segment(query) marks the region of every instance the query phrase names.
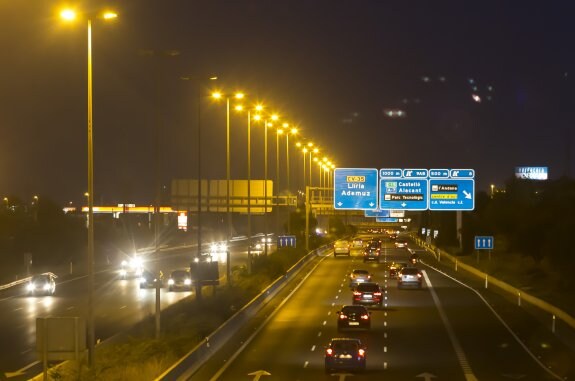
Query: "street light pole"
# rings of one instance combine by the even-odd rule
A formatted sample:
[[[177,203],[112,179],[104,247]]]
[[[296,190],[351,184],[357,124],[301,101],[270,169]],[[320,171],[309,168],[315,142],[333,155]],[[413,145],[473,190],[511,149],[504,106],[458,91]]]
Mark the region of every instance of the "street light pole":
[[[87,103],[87,119],[88,169],[88,245],[88,317],[87,321],[88,337],[88,352],[89,357],[88,361],[90,366],[94,365],[95,352],[94,354],[95,338],[94,315],[94,223],[93,209],[94,191],[93,156],[93,99],[92,76],[92,34],[91,19],[87,19],[87,36],[88,40],[87,45],[88,52],[87,53],[87,82]]]
[[[247,188],[248,204],[247,208],[248,212],[248,267],[248,274],[252,274],[252,265],[251,242],[252,233],[251,230],[251,113],[248,109],[247,116],[248,114],[247,135],[247,147],[248,145],[247,154],[247,162],[248,172],[247,176],[248,184]]]
[[[279,221],[279,208],[280,186],[280,177],[279,173],[280,169],[280,155],[279,136],[284,133],[282,128],[277,128],[276,131],[276,212],[275,210],[276,216],[276,234],[280,234]]]

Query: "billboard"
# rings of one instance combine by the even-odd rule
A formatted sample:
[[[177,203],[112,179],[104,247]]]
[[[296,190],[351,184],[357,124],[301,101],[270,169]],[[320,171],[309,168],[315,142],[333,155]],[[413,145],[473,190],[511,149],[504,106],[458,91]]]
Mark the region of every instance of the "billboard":
[[[548,167],[515,167],[515,177],[519,179],[538,180],[548,180]]]

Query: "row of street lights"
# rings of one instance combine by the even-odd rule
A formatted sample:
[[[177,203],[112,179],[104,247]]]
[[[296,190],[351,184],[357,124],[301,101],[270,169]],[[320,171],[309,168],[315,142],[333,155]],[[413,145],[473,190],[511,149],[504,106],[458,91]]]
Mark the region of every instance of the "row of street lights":
[[[91,367],[94,363],[95,328],[94,321],[94,180],[93,161],[94,157],[93,148],[93,99],[92,76],[92,18],[111,20],[118,18],[117,12],[109,11],[83,15],[84,20],[87,24],[87,190],[86,195],[88,206],[88,241],[87,254],[88,290],[87,329],[88,361]],[[276,114],[264,114],[263,106],[259,105],[252,110],[248,110],[248,234],[251,239],[251,121],[264,121],[264,199],[265,233],[266,241],[264,246],[267,255],[268,246],[267,242],[268,178],[268,129],[280,120]],[[212,96],[217,99],[226,98],[226,173],[227,199],[226,208],[228,223],[227,242],[231,239],[232,225],[230,203],[230,99],[239,100],[244,99],[244,93],[239,93],[224,95],[220,93],[213,93]],[[285,123],[276,128],[276,191],[279,196],[279,143],[280,135],[285,134],[286,138],[286,155],[288,200],[290,199],[289,148],[289,135],[295,136],[299,131]],[[303,148],[304,158],[304,189],[307,185],[312,186],[312,155],[318,153],[319,149],[310,142]],[[201,213],[201,186],[200,149],[198,140],[198,214]],[[60,17],[68,22],[79,18],[80,14],[72,9],[66,9],[60,12]],[[309,151],[309,182],[306,183],[305,155]],[[201,249],[201,234],[199,225],[198,234],[198,256]],[[249,263],[251,267],[251,254],[248,248]],[[288,231],[290,230],[289,213],[288,214]],[[198,124],[198,139],[200,138],[200,128]],[[200,118],[198,108],[198,119]],[[301,143],[295,145],[300,147]]]

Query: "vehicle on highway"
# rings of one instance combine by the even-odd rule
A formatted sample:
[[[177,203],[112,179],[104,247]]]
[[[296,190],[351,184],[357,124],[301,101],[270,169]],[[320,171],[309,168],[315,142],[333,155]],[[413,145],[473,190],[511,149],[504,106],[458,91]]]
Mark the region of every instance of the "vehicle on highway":
[[[366,348],[359,339],[353,338],[332,338],[326,348],[325,355],[325,372],[330,373],[337,370],[349,370],[364,371],[366,368]]]
[[[391,269],[390,267],[390,277],[395,277],[393,278],[399,279],[400,271],[407,267],[409,267],[409,263],[405,262],[394,262],[395,272],[392,276]]]
[[[159,284],[160,287],[164,286],[163,285],[163,274],[160,272],[159,276],[157,276],[153,273],[151,271],[145,270],[144,270],[139,280],[140,284],[140,288],[154,288]]]
[[[357,285],[357,286],[353,291],[353,304],[375,305],[382,306],[383,299],[381,287],[377,283],[373,282],[365,282]]]
[[[181,269],[172,271],[168,280],[168,291],[181,290],[191,290],[192,286],[191,274],[188,269]]]
[[[363,239],[359,238],[354,238],[352,242],[352,248],[356,249],[360,249],[363,248],[364,244]]]
[[[380,240],[375,239],[368,241],[368,242],[364,250],[363,256],[363,260],[364,262],[371,261],[375,261],[379,262],[379,260],[381,252],[381,247],[382,245]]]
[[[119,272],[119,279],[140,278],[144,270],[143,264],[143,260],[138,256],[133,257],[122,261]]]
[[[371,279],[371,275],[368,270],[362,269],[354,269],[350,274],[350,282],[349,286],[352,288],[356,287],[359,283],[369,282]]]
[[[334,243],[334,256],[336,256],[340,254],[344,254],[345,255],[350,256],[350,244],[348,240],[339,240]]]
[[[371,325],[371,320],[370,313],[365,306],[357,305],[344,305],[341,310],[337,312],[338,320],[337,325],[338,331],[344,329],[349,328],[353,328],[370,329]]]
[[[397,284],[398,288],[409,287],[413,287],[422,288],[422,284],[423,276],[422,272],[418,269],[414,267],[405,267],[399,272],[398,276],[398,280]]]
[[[408,243],[406,239],[402,238],[397,238],[395,241],[395,247],[398,248],[406,248],[408,247]]]
[[[56,287],[55,279],[56,275],[49,273],[46,274],[41,274],[32,276],[26,288],[28,295],[32,296],[39,295],[54,295]]]
[[[414,253],[410,255],[410,259],[409,260],[411,264],[416,264],[419,260],[419,255],[415,253]]]

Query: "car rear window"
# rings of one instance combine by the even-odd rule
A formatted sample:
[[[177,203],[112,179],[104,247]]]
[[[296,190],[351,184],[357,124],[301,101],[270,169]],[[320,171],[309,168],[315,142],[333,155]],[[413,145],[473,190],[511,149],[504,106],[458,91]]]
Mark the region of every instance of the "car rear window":
[[[357,288],[358,291],[369,292],[375,292],[379,291],[379,287],[377,284],[373,283],[365,283],[358,285]]]
[[[342,312],[346,314],[352,314],[350,313],[361,314],[366,313],[366,308],[362,306],[345,306],[342,308]]]
[[[418,273],[420,271],[416,268],[411,268],[407,267],[402,270],[402,274],[414,275]]]
[[[356,351],[358,348],[358,343],[355,341],[349,341],[337,340],[339,341],[334,341],[332,344],[332,348],[338,351]]]
[[[366,270],[355,270],[354,269],[353,274],[358,275],[367,275],[370,273]]]

